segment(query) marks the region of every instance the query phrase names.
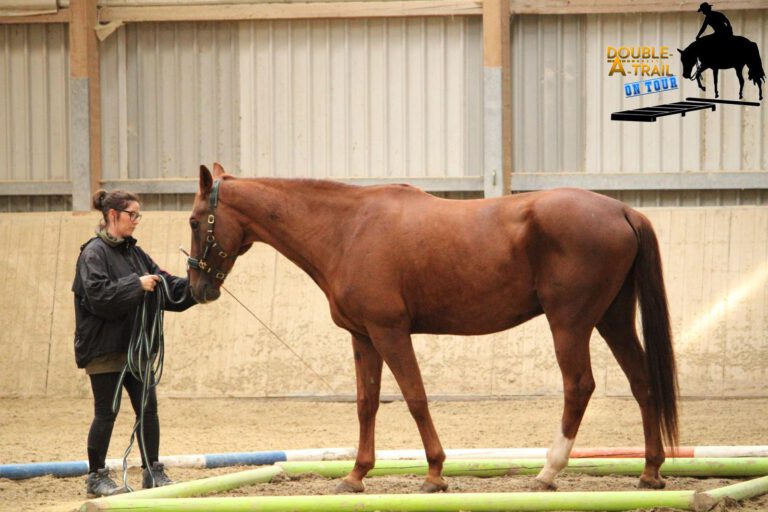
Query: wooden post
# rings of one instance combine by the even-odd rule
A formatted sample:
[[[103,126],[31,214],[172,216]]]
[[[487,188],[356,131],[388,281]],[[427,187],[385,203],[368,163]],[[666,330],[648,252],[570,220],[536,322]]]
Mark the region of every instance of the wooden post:
[[[484,187],[485,197],[499,196],[510,193],[511,177],[512,126],[511,111],[511,73],[510,50],[510,9],[509,0],[484,0],[483,5],[484,98]]]
[[[97,20],[97,0],[70,0],[69,42],[70,46],[69,108],[69,164],[72,183],[73,211],[88,211],[91,206],[91,195],[99,187],[101,179],[101,142],[99,60],[98,42],[95,31]]]

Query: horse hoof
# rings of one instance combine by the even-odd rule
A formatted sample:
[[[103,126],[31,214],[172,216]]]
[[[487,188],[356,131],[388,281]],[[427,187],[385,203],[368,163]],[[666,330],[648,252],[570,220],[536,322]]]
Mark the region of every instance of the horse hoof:
[[[536,491],[545,491],[549,492],[552,491],[556,491],[558,487],[554,482],[546,482],[537,478],[534,479],[533,490]]]
[[[641,477],[638,483],[638,489],[661,489],[665,488],[666,484],[664,480],[660,479],[648,479]]]
[[[440,479],[438,483],[427,480],[422,484],[421,488],[421,492],[426,493],[430,493],[443,492],[448,489],[448,484],[444,480]]]
[[[340,494],[345,493],[362,493],[365,489],[364,483],[362,481],[358,482],[350,482],[344,479],[337,485],[336,489],[336,493]]]

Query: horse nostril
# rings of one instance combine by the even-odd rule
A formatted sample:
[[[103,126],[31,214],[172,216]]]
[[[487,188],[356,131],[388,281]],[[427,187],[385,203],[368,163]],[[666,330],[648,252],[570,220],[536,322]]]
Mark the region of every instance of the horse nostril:
[[[214,301],[220,297],[220,290],[217,289],[210,286],[206,286],[204,290],[204,294],[205,300],[206,302],[210,301]]]

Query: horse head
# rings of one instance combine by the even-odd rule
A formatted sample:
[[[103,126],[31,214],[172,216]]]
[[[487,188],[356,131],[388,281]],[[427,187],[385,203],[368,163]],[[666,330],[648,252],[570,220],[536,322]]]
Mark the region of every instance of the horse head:
[[[681,60],[683,67],[683,77],[687,79],[693,79],[692,72],[694,68],[698,62],[698,58],[696,53],[692,47],[694,43],[690,45],[684,50],[677,49],[681,56]]]
[[[217,299],[220,295],[220,287],[233,266],[237,257],[245,252],[251,247],[251,243],[245,243],[245,230],[238,220],[233,209],[220,201],[220,188],[222,183],[232,177],[226,173],[220,164],[215,162],[213,175],[205,165],[200,165],[199,189],[196,194],[189,222],[192,233],[190,256],[188,260],[188,269],[190,289],[195,300],[200,303],[206,303]]]

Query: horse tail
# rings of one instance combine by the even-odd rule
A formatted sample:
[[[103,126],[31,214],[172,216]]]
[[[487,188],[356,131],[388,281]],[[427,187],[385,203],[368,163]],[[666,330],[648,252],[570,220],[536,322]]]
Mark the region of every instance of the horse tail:
[[[759,87],[765,80],[765,74],[763,69],[758,46],[755,42],[751,42],[751,46],[747,61],[748,71],[748,79],[753,81],[755,85]]]
[[[678,445],[678,418],[677,401],[679,392],[666,293],[663,277],[662,265],[657,238],[649,220],[644,216],[633,212],[633,216],[627,218],[634,230],[638,241],[639,247],[634,264],[634,279],[640,307],[647,368],[650,384],[652,407],[655,411],[664,441],[670,448]]]

